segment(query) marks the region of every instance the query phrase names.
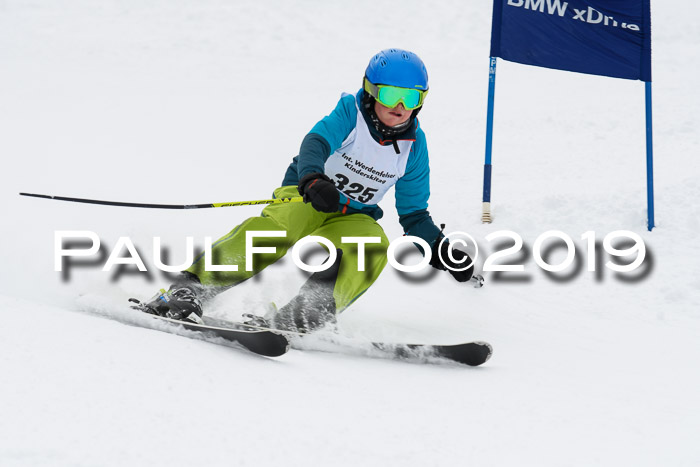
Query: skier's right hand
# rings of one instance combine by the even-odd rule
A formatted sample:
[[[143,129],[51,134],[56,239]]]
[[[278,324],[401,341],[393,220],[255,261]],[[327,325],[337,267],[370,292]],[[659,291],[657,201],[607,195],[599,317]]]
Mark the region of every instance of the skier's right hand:
[[[329,177],[321,173],[311,173],[302,177],[298,185],[298,191],[303,197],[305,203],[311,203],[312,207],[320,212],[333,213],[338,211],[340,198],[339,193],[334,184]]]

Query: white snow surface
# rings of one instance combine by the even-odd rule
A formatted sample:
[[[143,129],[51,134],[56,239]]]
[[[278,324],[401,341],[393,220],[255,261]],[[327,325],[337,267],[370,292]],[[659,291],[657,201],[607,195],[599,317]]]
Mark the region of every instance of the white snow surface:
[[[489,1],[230,1],[0,1],[0,150],[3,163],[0,289],[0,466],[248,465],[489,466],[700,466],[700,246],[699,114],[700,32],[695,21],[700,9],[693,1],[653,2],[654,136],[657,228],[647,232],[643,84],[498,62],[494,138],[493,225],[480,222],[491,7]],[[153,266],[153,237],[160,235],[173,263],[185,260],[184,237],[219,237],[261,208],[249,207],[176,211],[127,209],[25,198],[18,191],[135,202],[186,204],[266,198],[279,183],[306,132],[335,106],[341,92],[356,92],[371,54],[389,46],[415,50],[429,67],[431,91],[420,117],[431,152],[431,217],[475,237],[482,250],[479,266],[494,248],[484,237],[501,229],[519,233],[529,250],[507,259],[525,264],[526,281],[506,281],[487,273],[483,290],[457,283],[445,272],[417,281],[388,267],[373,287],[340,317],[340,332],[347,339],[426,343],[488,340],[496,349],[490,362],[476,369],[445,362],[426,364],[376,358],[317,345],[274,359],[157,330],[151,319],[128,311],[127,297],[147,298],[170,282]],[[71,270],[67,280],[54,270],[54,232],[60,230],[96,231],[107,255],[122,235],[132,238],[150,269],[150,275],[102,273],[103,260]],[[242,312],[261,312],[268,302],[286,303],[306,278],[287,258],[254,279],[218,297],[208,313],[236,320]],[[595,231],[597,240],[618,229],[640,234],[648,250],[644,273],[615,274],[600,263],[596,273],[586,271],[584,232]],[[582,268],[546,276],[531,257],[535,238],[551,229],[573,237]],[[390,195],[382,204],[386,213],[381,222],[391,240],[402,234]],[[564,259],[560,249],[550,262]]]

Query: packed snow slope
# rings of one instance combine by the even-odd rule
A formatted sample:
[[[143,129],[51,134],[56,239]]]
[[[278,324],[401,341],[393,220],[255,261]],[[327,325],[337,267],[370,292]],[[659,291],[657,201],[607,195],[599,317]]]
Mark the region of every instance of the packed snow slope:
[[[700,9],[693,1],[653,2],[654,132],[657,228],[647,232],[643,84],[498,62],[494,135],[493,224],[480,223],[491,2],[283,1],[21,1],[0,0],[0,152],[3,162],[0,289],[0,466],[246,465],[499,466],[506,465],[571,466],[691,466],[700,464],[700,343],[700,208],[699,119],[700,32],[695,21]],[[19,191],[123,201],[186,204],[266,198],[281,181],[285,168],[313,124],[333,109],[341,93],[358,90],[369,56],[388,46],[417,51],[430,69],[430,93],[420,117],[431,152],[431,215],[450,231],[468,231],[480,244],[479,268],[489,254],[510,245],[485,240],[488,234],[506,229],[522,237],[525,249],[500,261],[525,266],[524,273],[488,273],[482,290],[454,282],[448,274],[401,274],[389,267],[365,295],[340,317],[340,332],[348,339],[430,343],[488,340],[496,350],[484,367],[392,361],[316,346],[271,360],[234,348],[163,332],[126,308],[127,297],[147,298],[170,280],[153,267],[153,237],[161,237],[173,265],[185,260],[185,237],[219,237],[261,209],[257,207],[172,211],[113,208],[18,197]],[[207,312],[236,320],[242,312],[261,312],[269,302],[286,303],[306,278],[287,258],[254,279],[220,296]],[[101,238],[102,254],[60,273],[54,270],[54,232],[62,230],[93,231]],[[620,229],[639,234],[648,252],[643,265],[634,273],[616,273],[605,266],[604,236]],[[566,233],[576,244],[576,262],[564,271],[546,275],[533,259],[535,239],[551,229]],[[106,256],[124,235],[133,240],[150,272],[102,272]],[[381,222],[391,240],[402,234],[390,195],[382,204],[386,213]],[[580,236],[593,230],[600,256],[595,272],[588,271],[586,242]],[[548,259],[553,265],[565,259],[560,247]]]

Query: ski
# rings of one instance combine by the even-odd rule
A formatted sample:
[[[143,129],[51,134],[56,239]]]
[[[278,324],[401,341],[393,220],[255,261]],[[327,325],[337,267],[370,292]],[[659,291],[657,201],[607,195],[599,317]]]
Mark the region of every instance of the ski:
[[[240,326],[236,323],[228,323],[217,320],[210,321],[205,317],[202,324],[186,321],[177,320],[157,315],[146,313],[156,319],[166,322],[175,326],[180,326],[187,330],[197,332],[205,336],[218,337],[230,342],[239,344],[254,353],[269,357],[276,357],[286,354],[290,347],[288,339],[277,331],[270,329],[251,329],[250,327]]]
[[[493,348],[489,343],[481,341],[472,342],[450,345],[396,344],[380,343],[372,343],[376,348],[389,353],[398,359],[427,358],[432,357],[443,358],[471,366],[479,366],[489,360],[493,352]]]
[[[471,366],[479,366],[489,360],[493,353],[493,348],[489,343],[482,341],[474,341],[463,343],[448,345],[414,344],[371,342],[372,346],[394,358],[406,360],[415,359],[440,358],[446,359]],[[227,323],[239,329],[273,330],[273,329],[249,323]],[[291,338],[309,336],[305,333],[278,330]],[[205,321],[214,324],[225,325],[226,322],[204,317]],[[252,318],[253,315],[246,315]]]
[[[289,339],[306,337],[310,334],[275,329],[248,323],[232,322],[204,316],[201,324],[188,321],[182,321],[147,313],[157,319],[206,335],[222,338],[230,342],[234,342],[257,354],[272,357],[283,355],[290,349]],[[372,342],[371,346],[393,358],[402,360],[440,358],[471,366],[479,366],[489,360],[493,352],[493,348],[489,343],[480,341],[448,345],[415,344]]]

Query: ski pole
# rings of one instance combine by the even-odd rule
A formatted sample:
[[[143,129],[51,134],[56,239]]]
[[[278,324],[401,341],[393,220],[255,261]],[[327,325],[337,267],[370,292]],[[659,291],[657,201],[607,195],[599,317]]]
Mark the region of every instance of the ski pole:
[[[296,197],[276,198],[270,199],[216,203],[182,205],[164,204],[138,203],[99,200],[80,198],[47,195],[27,193],[19,193],[19,195],[39,198],[74,202],[92,204],[127,207],[163,209],[195,209],[242,206],[268,204],[278,204],[296,202],[303,202],[302,196]]]

